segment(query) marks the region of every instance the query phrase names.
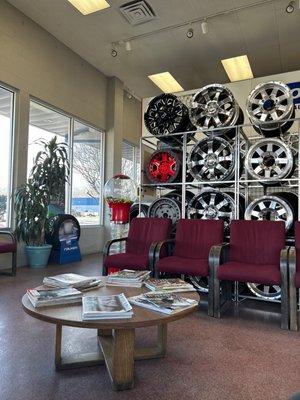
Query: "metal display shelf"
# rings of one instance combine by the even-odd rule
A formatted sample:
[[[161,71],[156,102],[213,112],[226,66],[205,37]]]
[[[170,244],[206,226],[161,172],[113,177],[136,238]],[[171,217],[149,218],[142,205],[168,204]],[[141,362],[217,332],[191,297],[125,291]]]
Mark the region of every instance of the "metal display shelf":
[[[251,198],[255,195],[255,191],[259,190],[265,195],[274,192],[274,187],[280,192],[284,190],[290,191],[298,195],[298,212],[300,209],[300,178],[297,167],[291,177],[279,179],[270,186],[265,185],[262,183],[269,183],[269,179],[254,179],[248,172],[243,165],[243,161],[247,152],[252,144],[265,137],[262,135],[258,135],[254,129],[252,124],[235,125],[236,136],[231,142],[234,149],[235,166],[234,170],[234,179],[221,181],[200,181],[194,180],[191,182],[186,181],[187,167],[187,157],[191,148],[203,138],[207,137],[211,138],[218,137],[222,134],[222,128],[207,130],[199,130],[193,131],[196,136],[191,138],[187,144],[187,135],[192,132],[182,132],[170,135],[175,143],[177,137],[182,136],[182,143],[178,141],[178,146],[169,146],[170,149],[179,148],[182,150],[182,179],[180,182],[166,183],[152,183],[146,180],[145,168],[144,151],[145,147],[157,150],[157,145],[161,137],[167,138],[165,135],[149,135],[141,137],[140,144],[141,163],[139,193],[139,205],[142,201],[142,193],[144,187],[157,188],[157,197],[161,197],[164,191],[177,189],[181,190],[182,202],[181,206],[182,218],[185,218],[186,200],[186,190],[194,190],[196,195],[200,189],[217,187],[221,190],[234,191],[235,211],[234,219],[239,219],[238,212],[241,193],[245,196],[245,207],[247,207]],[[294,148],[293,162],[299,165],[300,143],[299,139],[300,129],[300,118],[293,118],[285,121],[293,123],[288,137],[293,137],[298,142],[296,152]],[[266,137],[266,141],[273,139]],[[243,149],[241,152],[241,144],[243,144]],[[245,132],[250,133],[248,136]],[[165,148],[169,147],[164,144]]]

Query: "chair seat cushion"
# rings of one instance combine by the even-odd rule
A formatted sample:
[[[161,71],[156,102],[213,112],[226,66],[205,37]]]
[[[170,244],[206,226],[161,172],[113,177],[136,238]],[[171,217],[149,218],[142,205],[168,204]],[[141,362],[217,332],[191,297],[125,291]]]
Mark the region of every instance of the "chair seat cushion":
[[[166,257],[162,258],[157,262],[156,267],[158,271],[163,272],[178,274],[186,274],[198,276],[208,276],[209,272],[208,267],[208,259],[200,259],[190,258],[175,256]]]
[[[300,288],[300,271],[297,271],[295,277],[295,284],[296,288]]]
[[[9,242],[0,242],[0,253],[8,253],[15,252],[16,250],[16,244]]]
[[[269,285],[273,284],[280,285],[281,282],[281,278],[279,266],[275,265],[255,264],[235,262],[229,262],[221,265],[218,270],[217,275],[219,280],[226,280],[243,282],[260,283]]]
[[[127,269],[142,270],[149,269],[148,264],[149,266],[149,260],[148,255],[139,255],[128,253],[117,253],[119,254],[115,254],[108,256],[105,260],[104,264],[106,268],[113,267],[119,268],[122,269]]]

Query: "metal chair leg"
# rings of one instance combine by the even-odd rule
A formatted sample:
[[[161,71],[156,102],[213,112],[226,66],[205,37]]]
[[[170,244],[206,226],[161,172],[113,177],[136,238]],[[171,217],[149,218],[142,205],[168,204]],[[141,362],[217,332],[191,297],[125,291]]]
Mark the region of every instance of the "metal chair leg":
[[[211,270],[208,279],[208,289],[209,287],[208,296],[208,315],[212,317],[214,316],[214,278]]]
[[[13,252],[12,255],[12,276],[16,276],[17,270],[17,252]]]
[[[214,308],[214,317],[216,318],[220,318],[220,296],[221,298],[220,291],[220,281],[216,278],[218,277],[214,277],[214,286],[213,284],[214,290],[213,288],[214,296],[213,306]]]

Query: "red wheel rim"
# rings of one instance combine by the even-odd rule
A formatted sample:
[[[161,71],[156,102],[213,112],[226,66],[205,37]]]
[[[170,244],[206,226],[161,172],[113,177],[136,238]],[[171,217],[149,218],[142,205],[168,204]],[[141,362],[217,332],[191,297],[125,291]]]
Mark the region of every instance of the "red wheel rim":
[[[178,165],[176,158],[168,152],[163,151],[155,154],[150,160],[148,166],[148,173],[149,177],[152,181],[164,183],[169,182],[175,178],[176,178]]]

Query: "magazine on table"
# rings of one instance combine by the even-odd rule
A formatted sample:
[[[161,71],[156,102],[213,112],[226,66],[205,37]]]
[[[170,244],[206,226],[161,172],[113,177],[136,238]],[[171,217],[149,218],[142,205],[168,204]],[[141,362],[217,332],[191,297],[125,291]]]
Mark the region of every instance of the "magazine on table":
[[[179,278],[163,279],[150,278],[146,281],[145,282],[145,286],[149,289],[153,291],[161,291],[182,292],[195,291],[196,289],[189,283]]]
[[[175,293],[157,292],[149,292],[144,294],[132,297],[129,298],[130,303],[139,306],[167,314],[173,314],[192,307],[196,306],[199,302],[196,300],[182,297]]]
[[[83,312],[82,316],[83,320],[92,320],[120,318],[131,318],[133,314],[132,307],[123,293],[116,295],[90,296],[84,296],[82,300],[83,308]]]
[[[42,282],[46,285],[59,288],[65,288],[72,287],[83,290],[86,289],[103,285],[103,283],[99,277],[88,277],[73,273],[68,273],[64,274],[60,274],[55,276],[49,277],[45,277]]]
[[[137,287],[141,287],[143,284],[145,280],[147,280],[150,274],[150,271],[142,271],[130,270],[126,269],[111,274],[107,276],[106,284],[109,286],[118,286]]]
[[[36,288],[27,290],[27,294],[29,299],[33,306],[37,308],[40,307],[60,305],[64,305],[76,303],[81,303],[82,296],[81,292],[74,288],[53,289],[41,286]]]

